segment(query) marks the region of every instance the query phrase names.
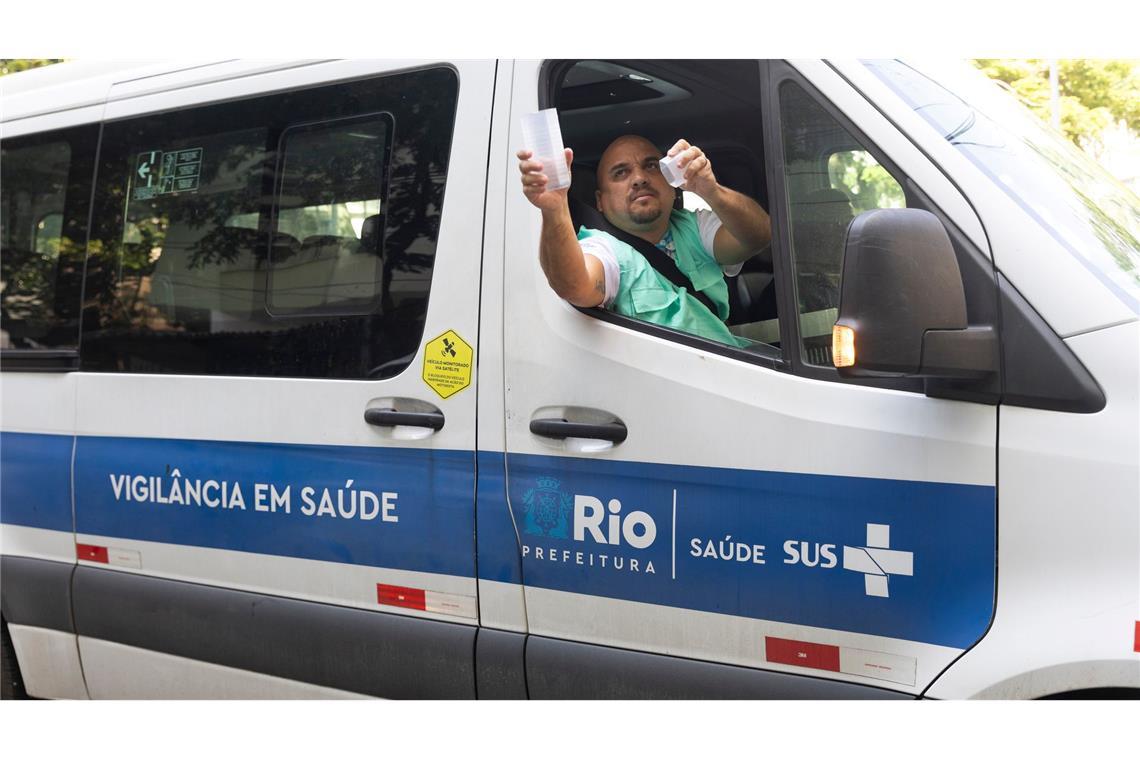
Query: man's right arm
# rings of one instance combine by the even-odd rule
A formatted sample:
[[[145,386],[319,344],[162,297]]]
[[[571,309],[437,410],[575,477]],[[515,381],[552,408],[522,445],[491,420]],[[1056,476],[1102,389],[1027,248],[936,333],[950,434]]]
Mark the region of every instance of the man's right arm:
[[[579,244],[569,211],[567,198],[568,188],[557,190],[546,190],[547,178],[542,172],[542,164],[532,160],[530,151],[518,151],[524,193],[529,201],[542,211],[542,231],[540,241],[540,262],[549,284],[558,296],[579,307],[593,307],[603,303],[605,296],[605,278],[603,264],[594,256],[585,254]],[[567,165],[572,164],[572,152],[567,148],[566,155]]]

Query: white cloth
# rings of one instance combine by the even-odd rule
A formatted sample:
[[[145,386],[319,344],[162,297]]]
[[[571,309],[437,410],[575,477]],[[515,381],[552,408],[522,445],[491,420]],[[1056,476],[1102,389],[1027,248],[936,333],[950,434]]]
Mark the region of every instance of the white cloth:
[[[605,282],[605,297],[602,306],[608,309],[618,293],[620,282],[620,269],[616,255],[607,238],[600,236],[594,236],[578,241],[584,253],[594,256],[602,263]],[[709,257],[713,256],[713,252],[715,235],[723,224],[714,212],[708,209],[695,209],[702,244]],[[722,265],[721,268],[726,276],[736,276],[741,271],[743,263],[731,265]],[[670,258],[675,258],[674,252],[662,249]]]

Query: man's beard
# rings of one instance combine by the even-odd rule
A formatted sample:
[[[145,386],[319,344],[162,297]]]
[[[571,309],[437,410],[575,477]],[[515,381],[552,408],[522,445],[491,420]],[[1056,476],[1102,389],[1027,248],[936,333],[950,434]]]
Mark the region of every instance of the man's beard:
[[[630,210],[630,220],[639,225],[650,224],[658,220],[662,213],[662,209],[659,207],[641,210]]]

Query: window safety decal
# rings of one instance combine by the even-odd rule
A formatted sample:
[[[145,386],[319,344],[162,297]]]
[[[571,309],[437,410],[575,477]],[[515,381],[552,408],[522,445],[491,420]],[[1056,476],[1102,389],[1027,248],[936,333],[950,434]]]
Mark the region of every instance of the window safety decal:
[[[201,147],[171,151],[148,151],[137,155],[135,172],[132,178],[134,189],[132,199],[136,201],[148,200],[158,196],[181,192],[196,192],[199,188],[199,183],[203,154]]]

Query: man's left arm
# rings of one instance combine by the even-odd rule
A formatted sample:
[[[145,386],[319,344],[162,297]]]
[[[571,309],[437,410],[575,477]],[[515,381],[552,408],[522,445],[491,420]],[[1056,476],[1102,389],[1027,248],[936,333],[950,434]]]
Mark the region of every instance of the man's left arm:
[[[720,265],[731,265],[743,262],[765,249],[771,241],[770,217],[754,200],[740,193],[720,185],[716,179],[709,160],[697,146],[691,146],[686,140],[680,140],[669,151],[668,155],[673,156],[681,152],[680,168],[684,171],[685,189],[695,193],[707,203],[723,224],[714,237],[714,257]]]

